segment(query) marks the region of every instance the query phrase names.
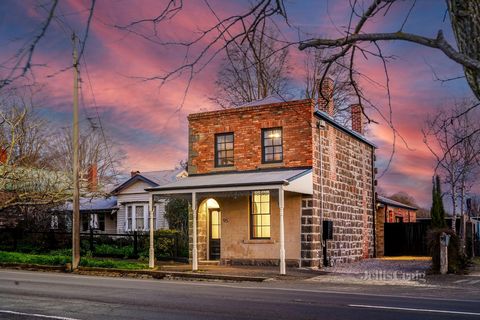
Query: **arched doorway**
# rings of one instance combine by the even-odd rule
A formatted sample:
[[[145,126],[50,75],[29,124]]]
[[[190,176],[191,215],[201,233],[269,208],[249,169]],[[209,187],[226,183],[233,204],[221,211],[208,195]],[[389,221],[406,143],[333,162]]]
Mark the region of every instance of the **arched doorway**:
[[[199,207],[199,216],[203,215],[206,217],[207,227],[207,259],[210,260],[220,260],[221,254],[221,214],[220,207],[217,201],[212,198],[203,200]]]

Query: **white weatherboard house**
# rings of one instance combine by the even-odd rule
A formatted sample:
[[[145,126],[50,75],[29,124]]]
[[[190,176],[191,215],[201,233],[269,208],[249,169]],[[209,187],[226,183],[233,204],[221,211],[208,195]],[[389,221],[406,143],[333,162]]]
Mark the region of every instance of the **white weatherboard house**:
[[[118,209],[117,214],[117,233],[125,233],[135,231],[144,231],[149,230],[149,216],[148,207],[149,195],[145,188],[158,187],[178,180],[187,176],[187,172],[183,168],[179,169],[147,172],[132,172],[130,178],[112,190],[112,194],[116,196]],[[169,229],[168,223],[164,217],[165,211],[165,201],[156,202],[155,208],[154,221],[155,229]]]

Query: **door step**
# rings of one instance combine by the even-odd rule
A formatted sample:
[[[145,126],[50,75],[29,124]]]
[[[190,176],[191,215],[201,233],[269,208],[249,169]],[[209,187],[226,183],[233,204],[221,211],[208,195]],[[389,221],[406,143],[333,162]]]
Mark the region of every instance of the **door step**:
[[[199,263],[199,265],[219,265],[220,263],[220,261],[218,260],[200,260]]]

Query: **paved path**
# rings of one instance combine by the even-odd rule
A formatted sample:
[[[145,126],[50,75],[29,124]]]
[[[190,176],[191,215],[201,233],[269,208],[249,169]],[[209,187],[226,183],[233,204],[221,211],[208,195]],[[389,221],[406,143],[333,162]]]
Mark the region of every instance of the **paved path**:
[[[440,290],[427,287],[390,287],[321,284],[304,281],[289,282],[273,281],[265,283],[242,283],[204,282],[93,277],[76,275],[18,271],[0,270],[0,319],[65,319],[69,320],[106,319],[387,319],[480,319],[480,291],[473,288],[469,291],[464,289]]]

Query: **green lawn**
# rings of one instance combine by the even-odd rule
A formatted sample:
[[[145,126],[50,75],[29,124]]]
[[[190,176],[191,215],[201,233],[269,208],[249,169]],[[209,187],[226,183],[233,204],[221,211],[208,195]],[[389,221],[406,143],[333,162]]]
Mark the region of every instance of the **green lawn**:
[[[0,251],[0,263],[17,263],[32,264],[54,266],[63,266],[70,262],[72,258],[68,255],[64,255],[53,252],[50,254],[29,254],[14,252],[10,252]],[[133,261],[117,260],[97,259],[87,257],[83,257],[80,262],[80,266],[87,267],[113,268],[124,269],[147,269],[149,264]]]

